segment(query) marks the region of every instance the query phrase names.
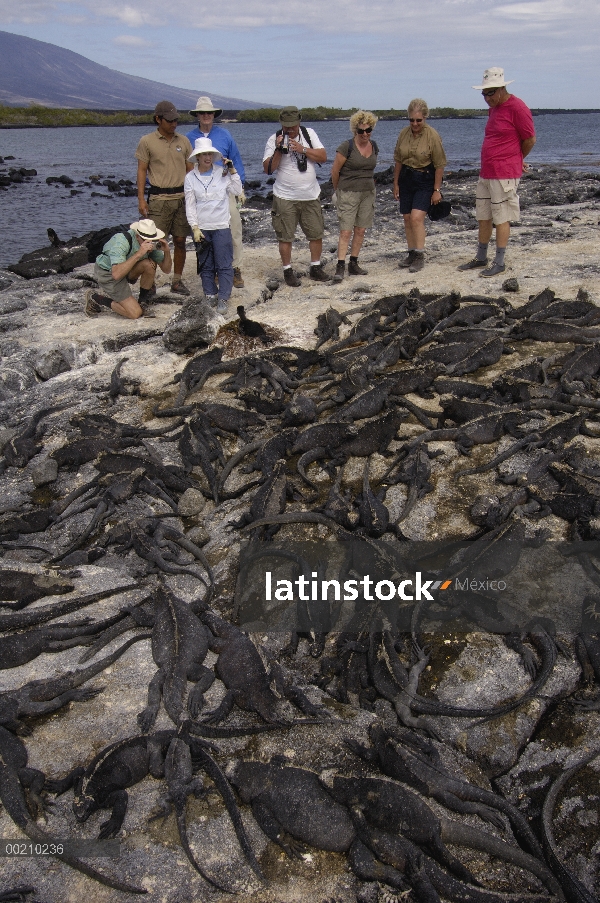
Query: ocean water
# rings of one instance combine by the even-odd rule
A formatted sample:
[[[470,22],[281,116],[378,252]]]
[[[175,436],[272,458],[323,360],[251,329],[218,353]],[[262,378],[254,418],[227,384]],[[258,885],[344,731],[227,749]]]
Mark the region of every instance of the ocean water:
[[[136,170],[135,150],[140,137],[150,130],[145,125],[117,128],[0,129],[0,157],[14,156],[16,160],[6,161],[1,169],[11,166],[37,169],[38,176],[30,183],[19,184],[0,193],[0,266],[16,262],[22,254],[48,244],[46,229],[51,227],[64,239],[120,222],[131,222],[138,218],[137,198],[92,198],[90,188],[73,197],[63,185],[46,185],[46,177],[68,175],[77,183],[95,174],[106,178],[135,180]],[[597,171],[600,166],[600,113],[546,114],[535,117],[537,144],[527,160],[534,166],[556,165]],[[477,168],[485,118],[469,120],[438,120],[431,122],[442,136],[450,170]],[[231,123],[226,125],[238,143],[246,169],[246,179],[264,181],[262,158],[267,139],[274,130],[274,123],[252,124]],[[407,121],[379,122],[373,135],[379,146],[379,170],[391,166],[397,135]],[[350,135],[347,121],[312,123],[332,161],[337,146]],[[318,172],[320,181],[329,179],[330,163],[325,163]],[[104,186],[94,191],[108,193]]]

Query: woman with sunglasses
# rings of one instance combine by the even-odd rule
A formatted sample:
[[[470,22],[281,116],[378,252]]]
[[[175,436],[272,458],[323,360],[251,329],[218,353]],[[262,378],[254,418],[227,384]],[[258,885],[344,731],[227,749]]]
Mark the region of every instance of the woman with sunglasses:
[[[375,185],[373,173],[377,163],[378,148],[376,143],[370,137],[378,118],[371,112],[359,110],[350,117],[350,127],[353,137],[339,145],[332,167],[331,178],[337,197],[337,208],[340,231],[338,245],[338,260],[333,282],[341,282],[344,276],[346,254],[350,245],[350,260],[348,268],[348,275],[366,275],[367,271],[361,268],[358,263],[358,257],[366,230],[373,225],[375,202]]]
[[[410,273],[418,272],[424,267],[425,217],[430,206],[442,200],[441,187],[446,159],[441,139],[437,131],[425,123],[430,110],[424,100],[417,98],[411,101],[408,107],[409,125],[400,132],[394,154],[395,163],[393,192],[394,198],[400,202],[400,209],[404,222],[408,253],[400,262],[399,266],[408,268]]]

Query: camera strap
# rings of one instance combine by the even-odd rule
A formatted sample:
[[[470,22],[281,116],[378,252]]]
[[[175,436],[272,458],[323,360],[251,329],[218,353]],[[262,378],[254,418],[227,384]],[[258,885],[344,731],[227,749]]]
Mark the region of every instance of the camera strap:
[[[307,144],[309,148],[313,149],[313,145],[309,135],[308,130],[304,125],[300,125],[300,131],[304,139],[305,144]],[[283,129],[279,129],[276,133],[275,137],[276,139],[283,134]],[[318,163],[317,164],[320,168],[322,164]],[[270,169],[269,170],[269,174],[271,174]]]

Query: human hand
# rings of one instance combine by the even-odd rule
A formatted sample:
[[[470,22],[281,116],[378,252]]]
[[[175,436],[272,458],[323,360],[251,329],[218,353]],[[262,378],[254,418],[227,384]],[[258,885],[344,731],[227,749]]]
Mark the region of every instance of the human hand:
[[[148,205],[144,199],[138,203],[138,208],[140,215],[144,218],[148,218],[149,209]]]
[[[523,167],[522,171],[525,173],[531,172],[530,171],[530,164],[524,161],[523,162]]]
[[[395,200],[399,200],[400,194],[399,189],[399,185],[395,184],[394,183],[393,190],[393,196]]]
[[[332,194],[331,198],[331,202],[334,207],[337,207],[337,191],[334,191]]]
[[[244,206],[246,202],[246,198],[244,190],[243,189],[237,197],[237,204],[238,208],[240,208]]]
[[[141,257],[145,254],[149,254],[156,249],[156,244],[154,240],[145,240],[141,243],[139,252]]]
[[[201,243],[204,239],[204,235],[198,226],[192,226],[193,239],[195,243]]]

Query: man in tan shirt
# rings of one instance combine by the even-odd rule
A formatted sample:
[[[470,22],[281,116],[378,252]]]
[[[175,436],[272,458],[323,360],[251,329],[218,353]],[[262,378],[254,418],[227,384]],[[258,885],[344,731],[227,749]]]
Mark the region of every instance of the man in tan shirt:
[[[181,280],[186,257],[186,237],[190,232],[186,217],[183,185],[186,173],[193,168],[193,163],[188,161],[193,148],[186,136],[177,133],[178,113],[174,105],[167,101],[161,101],[155,106],[154,119],[158,129],[140,140],[135,155],[138,161],[137,178],[138,204],[140,216],[153,220],[158,228],[173,238],[174,250],[174,269],[171,290],[181,295],[190,295],[189,290]],[[148,176],[150,183],[148,202],[145,197],[146,181]]]

